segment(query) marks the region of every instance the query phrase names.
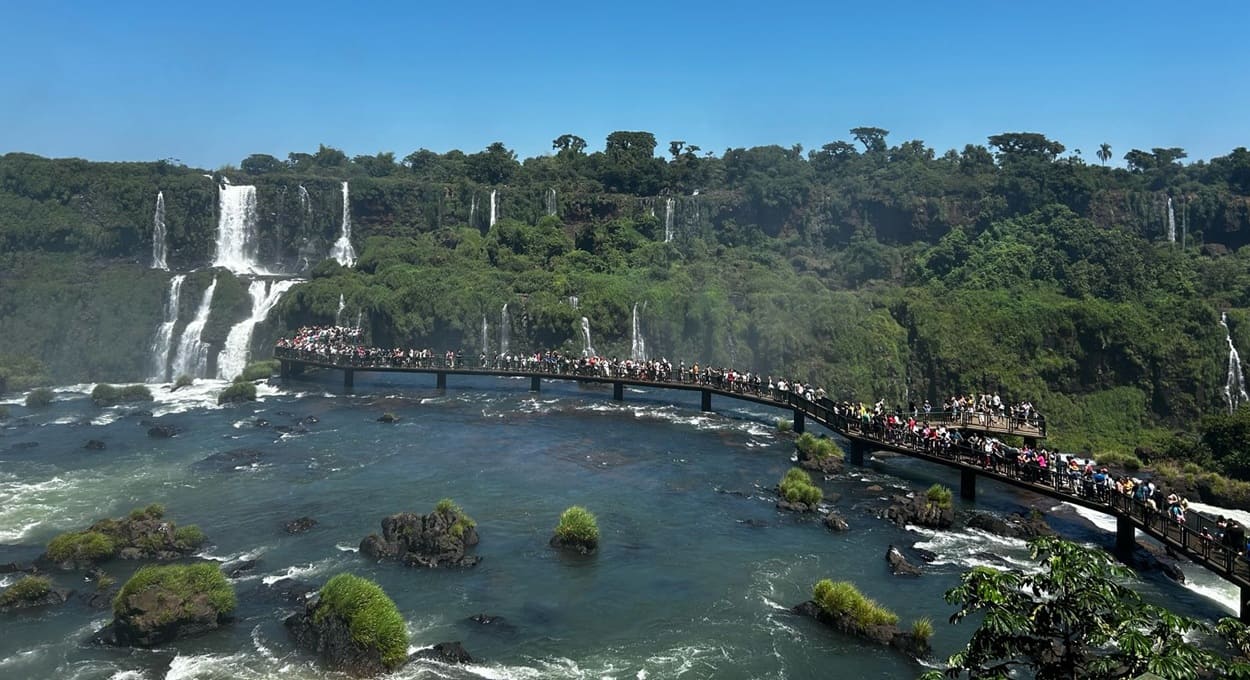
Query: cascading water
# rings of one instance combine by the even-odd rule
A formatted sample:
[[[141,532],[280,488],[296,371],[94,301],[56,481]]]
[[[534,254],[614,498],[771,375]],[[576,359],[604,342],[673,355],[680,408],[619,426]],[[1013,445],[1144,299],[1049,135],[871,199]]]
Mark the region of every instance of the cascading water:
[[[1223,389],[1230,414],[1236,411],[1239,406],[1250,401],[1250,395],[1248,395],[1244,379],[1243,370],[1239,354],[1234,344],[1227,322],[1227,313],[1221,313],[1220,325],[1226,329],[1226,340],[1229,351],[1227,365],[1226,383]]]
[[[302,185],[298,185],[298,193],[300,205],[301,215],[305,222],[310,220],[312,213],[311,199],[308,190]]]
[[[580,318],[580,323],[583,340],[583,356],[586,357],[596,356],[596,352],[591,342],[590,327],[588,319],[584,316]]]
[[[645,341],[641,332],[638,310],[638,303],[636,302],[633,307],[632,317],[631,344],[631,358],[635,361],[646,361],[647,357]]]
[[[185,327],[179,340],[172,367],[172,376],[176,377],[185,375],[195,378],[205,377],[207,373],[208,345],[202,341],[201,335],[210,314],[217,281],[215,276],[213,281],[205,291],[192,321]]]
[[[489,343],[488,336],[488,324],[486,315],[482,315],[481,334],[481,353],[488,353],[489,348],[488,343]]]
[[[468,223],[470,227],[475,227],[475,216],[477,209],[478,204],[478,200],[476,194],[471,196],[470,213]]]
[[[356,260],[356,254],[351,242],[351,222],[349,196],[349,183],[345,180],[342,184],[342,205],[341,228],[340,236],[331,249],[331,257],[341,265],[347,267],[352,267]]]
[[[549,216],[556,216],[558,211],[557,200],[557,194],[555,188],[549,188],[546,194],[546,214]]]
[[[578,296],[568,296],[568,301],[571,307],[576,311],[579,307],[579,300]]]
[[[489,226],[491,227],[495,226],[497,219],[497,190],[492,190],[490,194],[490,209]]]
[[[665,235],[664,242],[671,242],[674,234],[674,208],[675,202],[673,198],[669,197],[665,203],[665,215],[664,219]]]
[[[342,317],[345,307],[345,297],[341,292],[336,313],[335,320],[335,325],[340,326],[342,325]]]
[[[507,303],[505,303],[501,310],[500,335],[500,347],[499,352],[504,355],[508,354],[510,347],[510,332],[511,322]]]
[[[165,204],[162,192],[158,191],[155,208],[153,223],[153,269],[168,270],[167,257],[167,238],[165,218]]]
[[[169,380],[169,371],[170,353],[172,349],[172,336],[177,320],[180,304],[181,288],[186,275],[179,274],[171,277],[162,324],[158,326],[151,350],[153,361],[153,367],[150,379],[155,382],[164,382]]]
[[[250,356],[251,342],[256,326],[265,320],[285,292],[297,283],[295,279],[268,281],[254,279],[249,286],[249,294],[252,300],[251,316],[234,326],[230,331],[217,361],[217,378],[230,380],[241,374],[246,366]]]
[[[257,261],[257,203],[255,187],[246,185],[234,186],[227,182],[219,187],[219,210],[216,254],[213,266],[226,268],[237,274],[265,273]]]
[[[1169,243],[1176,243],[1176,224],[1172,198],[1168,196],[1166,209],[1167,217],[1167,236]]]

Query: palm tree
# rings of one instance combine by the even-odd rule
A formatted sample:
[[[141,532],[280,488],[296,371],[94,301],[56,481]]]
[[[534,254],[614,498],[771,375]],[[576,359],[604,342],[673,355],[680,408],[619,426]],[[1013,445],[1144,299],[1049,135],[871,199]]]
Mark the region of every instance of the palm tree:
[[[1103,142],[1100,146],[1096,154],[1104,166],[1112,155],[1111,144]]]

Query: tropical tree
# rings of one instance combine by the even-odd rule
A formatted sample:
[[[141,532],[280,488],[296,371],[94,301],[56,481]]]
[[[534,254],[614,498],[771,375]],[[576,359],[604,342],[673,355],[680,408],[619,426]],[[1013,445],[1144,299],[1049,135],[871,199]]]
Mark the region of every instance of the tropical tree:
[[[1107,161],[1112,157],[1112,146],[1108,143],[1105,142],[1100,144],[1099,148],[1096,154],[1105,167]]]

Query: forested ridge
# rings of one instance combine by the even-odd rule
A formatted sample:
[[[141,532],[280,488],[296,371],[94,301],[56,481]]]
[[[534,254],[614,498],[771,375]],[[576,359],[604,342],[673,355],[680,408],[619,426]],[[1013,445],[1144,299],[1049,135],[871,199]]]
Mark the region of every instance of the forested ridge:
[[[1209,161],[1187,163],[1183,149],[1073,151],[1039,133],[1006,133],[941,154],[917,139],[892,144],[885,129],[855,128],[848,139],[805,152],[800,146],[736,148],[717,154],[681,140],[660,148],[650,132],[613,132],[600,152],[572,134],[554,139],[552,154],[522,160],[500,142],[476,153],[416,151],[400,159],[390,153],[351,158],[331,146],[281,159],[259,154],[211,172],[174,163],[102,163],[10,153],[0,158],[0,342],[10,376],[31,376],[30,358],[42,360],[44,377],[57,380],[123,380],[141,377],[169,274],[150,270],[153,201],[163,191],[172,269],[203,270],[213,262],[218,182],[256,185],[262,260],[310,279],[290,291],[274,313],[279,328],[334,320],[342,294],[348,315],[361,317],[374,343],[479,351],[483,318],[496,351],[502,305],[511,307],[513,350],[581,349],[580,318],[586,316],[599,352],[626,356],[635,304],[652,355],[737,366],[820,383],[840,398],[940,401],[954,392],[998,391],[1007,399],[1030,399],[1048,414],[1057,443],[1071,449],[1125,449],[1166,440],[1172,431],[1197,432],[1201,416],[1225,413],[1228,349],[1222,311],[1238,347],[1250,347],[1250,154],[1244,147]],[[224,279],[205,335],[220,341],[231,323],[248,314],[244,284]],[[340,227],[342,180],[350,183],[350,211],[359,262],[350,270],[324,258]],[[182,305],[190,305],[213,276],[202,270],[190,277]],[[1176,243],[1168,239],[1170,198]],[[499,219],[490,225],[491,191]],[[1120,155],[1126,168],[1104,165]]]

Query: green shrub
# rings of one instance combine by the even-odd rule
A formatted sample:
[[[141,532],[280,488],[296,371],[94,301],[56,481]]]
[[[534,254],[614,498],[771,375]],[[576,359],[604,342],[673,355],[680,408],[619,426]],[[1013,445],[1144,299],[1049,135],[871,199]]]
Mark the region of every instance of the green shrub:
[[[820,460],[839,453],[839,449],[834,441],[826,437],[816,437],[809,433],[805,433],[796,438],[796,448],[806,457],[811,459]]]
[[[181,374],[177,378],[174,385],[175,389],[179,389],[185,387],[193,385],[195,379],[190,376],[185,374]]]
[[[938,484],[933,484],[926,492],[926,497],[928,502],[941,508],[948,508],[952,507],[953,499],[952,491],[948,487]]]
[[[233,587],[215,563],[199,563],[186,565],[144,566],[122,588],[114,601],[114,613],[120,615],[124,613],[124,601],[130,596],[152,588],[159,588],[169,592],[179,599],[189,601],[202,595],[206,597],[209,604],[220,616],[228,614],[235,609],[237,602]],[[158,611],[157,626],[175,621],[180,612],[177,608],[168,607]]]
[[[50,388],[37,388],[32,390],[26,395],[25,402],[26,407],[31,408],[39,408],[48,406],[54,400],[54,394]]]
[[[206,537],[203,531],[196,525],[186,525],[188,526],[177,527],[174,532],[174,538],[176,542],[187,549],[195,548],[201,545],[206,541]]]
[[[571,506],[561,514],[558,525],[555,530],[556,535],[567,541],[591,544],[597,544],[599,537],[599,531],[595,516],[584,508],[580,506]]]
[[[113,539],[107,535],[98,531],[67,532],[54,538],[47,546],[47,557],[54,562],[95,562],[113,557],[118,549]]]
[[[1096,457],[1098,464],[1111,467],[1120,467],[1129,472],[1136,472],[1144,466],[1140,459],[1131,454],[1112,452],[1101,453]]]
[[[1192,462],[1188,462],[1183,465],[1182,470],[1185,474],[1192,475],[1200,474],[1203,471],[1201,466],[1196,463]]]
[[[436,505],[435,512],[439,514],[448,514],[455,518],[453,523],[450,528],[450,532],[454,537],[459,538],[463,536],[464,532],[476,526],[475,521],[468,516],[455,502],[448,498],[439,501]]]
[[[408,636],[405,623],[395,604],[375,582],[350,574],[344,573],[332,577],[320,590],[320,604],[313,619],[319,623],[327,616],[334,615],[347,622],[353,641],[364,648],[378,651],[384,665],[391,669],[397,667],[407,659]]]
[[[248,400],[255,401],[257,397],[257,393],[255,385],[249,382],[235,382],[220,393],[217,400],[219,405],[229,403]]]
[[[245,381],[252,381],[267,378],[278,372],[280,368],[280,362],[275,359],[252,362],[247,365],[240,377]]]
[[[96,405],[102,407],[112,406],[121,403],[148,401],[152,401],[153,397],[147,386],[140,384],[130,385],[120,388],[108,384],[100,383],[93,388],[91,398]]]
[[[145,519],[158,520],[163,518],[165,513],[165,507],[158,503],[153,503],[143,508],[137,508],[131,511],[129,515],[130,519],[135,520],[143,520]]]
[[[914,620],[912,627],[912,633],[918,640],[926,641],[930,639],[934,631],[933,623],[927,616]]]
[[[791,468],[784,476],[779,484],[779,492],[785,500],[791,503],[797,503],[801,502],[810,505],[817,505],[823,498],[823,493],[819,487],[815,486],[807,472],[799,468]]]
[[[817,583],[813,589],[813,600],[827,613],[833,616],[848,615],[859,628],[883,625],[896,625],[898,620],[897,615],[865,596],[852,584],[846,581],[833,582],[827,579]]]
[[[791,432],[793,429],[793,421],[779,417],[776,422],[776,426],[778,431],[785,433]]]
[[[103,574],[98,577],[96,587],[97,591],[105,591],[112,587],[116,582],[115,578],[107,574]]]
[[[51,590],[51,580],[41,576],[25,576],[0,594],[0,607],[9,606],[21,602],[37,600],[47,595]]]

